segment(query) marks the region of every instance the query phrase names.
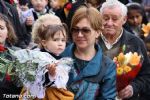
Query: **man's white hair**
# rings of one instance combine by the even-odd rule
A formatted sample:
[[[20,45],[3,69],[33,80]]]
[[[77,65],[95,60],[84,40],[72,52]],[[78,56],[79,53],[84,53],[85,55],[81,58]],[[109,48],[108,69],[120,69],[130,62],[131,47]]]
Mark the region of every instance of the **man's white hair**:
[[[105,8],[116,7],[120,7],[121,12],[122,16],[127,16],[127,8],[124,4],[117,0],[105,0],[107,1],[103,3],[101,8],[100,9],[100,13],[104,13],[103,12]]]

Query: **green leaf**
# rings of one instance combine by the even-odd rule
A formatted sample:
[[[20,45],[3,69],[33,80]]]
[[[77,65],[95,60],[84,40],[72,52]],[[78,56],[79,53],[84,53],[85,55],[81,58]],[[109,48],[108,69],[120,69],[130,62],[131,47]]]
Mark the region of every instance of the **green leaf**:
[[[35,81],[35,76],[28,74],[27,76],[26,74],[26,79],[31,82]]]
[[[124,44],[122,47],[122,52],[124,53],[126,49],[126,45]]]
[[[1,57],[0,58],[0,63],[2,64],[6,64],[10,62],[10,61]]]
[[[7,67],[3,64],[0,63],[0,81],[2,81],[5,77],[5,75],[7,71]]]
[[[7,65],[8,68],[7,73],[10,74],[14,73],[13,70],[14,66],[13,68],[13,63],[12,62],[8,64]]]

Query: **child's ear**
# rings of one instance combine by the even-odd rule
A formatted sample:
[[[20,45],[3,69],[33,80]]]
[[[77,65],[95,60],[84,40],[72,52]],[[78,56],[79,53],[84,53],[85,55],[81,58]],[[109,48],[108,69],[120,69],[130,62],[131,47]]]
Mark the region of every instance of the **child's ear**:
[[[41,44],[44,48],[46,45],[46,40],[42,40],[41,43]]]

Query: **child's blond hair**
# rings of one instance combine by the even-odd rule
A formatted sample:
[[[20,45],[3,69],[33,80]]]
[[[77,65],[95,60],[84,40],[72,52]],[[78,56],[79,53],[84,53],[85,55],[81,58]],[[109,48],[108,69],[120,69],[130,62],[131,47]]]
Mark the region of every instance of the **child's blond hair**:
[[[47,24],[50,25],[62,25],[60,18],[52,14],[44,14],[46,15],[42,15],[39,19],[37,19],[33,26],[32,32],[31,35],[32,33],[32,38],[33,42],[39,44],[39,40],[38,31],[39,28],[44,25],[45,22],[49,21],[50,23]]]

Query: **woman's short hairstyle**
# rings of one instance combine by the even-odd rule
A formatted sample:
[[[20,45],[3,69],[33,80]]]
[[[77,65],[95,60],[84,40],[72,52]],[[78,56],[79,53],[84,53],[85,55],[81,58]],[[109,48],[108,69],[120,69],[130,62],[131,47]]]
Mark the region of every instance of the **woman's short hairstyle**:
[[[122,16],[127,16],[127,8],[124,4],[117,0],[105,0],[107,1],[103,3],[100,9],[100,11],[102,14],[105,8],[110,8],[115,7],[113,8],[118,7],[119,7],[121,11]]]
[[[71,25],[71,29],[80,21],[85,18],[87,18],[88,22],[89,21],[92,28],[97,31],[101,30],[102,26],[102,18],[100,13],[96,8],[88,6],[85,5],[85,6],[80,7],[75,13],[72,19]]]
[[[8,18],[8,17],[4,15],[1,13],[0,14],[0,20],[5,22],[6,24],[6,25],[8,32],[8,36],[6,40],[6,43],[8,43],[12,45],[16,45],[15,44],[17,41],[18,40],[16,35],[12,24]]]
[[[41,26],[45,25],[43,24],[47,22],[47,21],[51,22],[47,24],[50,25],[56,25],[54,24],[58,25],[62,25],[60,18],[52,14],[46,14],[44,15],[43,15],[35,21],[34,26],[33,24],[32,33],[31,31],[33,41],[38,44],[39,42],[39,38],[38,34],[39,34],[38,30]]]

